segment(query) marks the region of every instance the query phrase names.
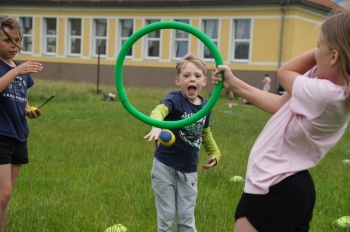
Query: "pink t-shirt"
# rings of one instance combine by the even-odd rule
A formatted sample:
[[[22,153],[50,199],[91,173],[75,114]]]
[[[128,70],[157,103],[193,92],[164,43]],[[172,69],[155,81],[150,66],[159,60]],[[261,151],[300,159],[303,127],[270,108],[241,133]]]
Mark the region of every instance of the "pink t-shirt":
[[[256,141],[252,149],[249,157],[244,192],[255,194],[265,194],[269,192],[269,187],[279,182],[285,178],[299,171],[308,169],[314,167],[339,140],[346,129],[348,121],[350,120],[350,105],[345,100],[345,87],[336,85],[327,80],[312,78],[305,76],[298,76],[293,85],[292,96],[279,111],[274,114],[270,119]]]

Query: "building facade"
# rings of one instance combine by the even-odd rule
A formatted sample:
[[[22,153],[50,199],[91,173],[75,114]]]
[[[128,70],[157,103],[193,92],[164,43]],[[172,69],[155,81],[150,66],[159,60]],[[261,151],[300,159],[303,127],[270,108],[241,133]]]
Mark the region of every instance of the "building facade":
[[[213,0],[209,1],[193,0],[165,0],[161,1],[141,0],[75,0],[53,0],[49,1],[23,0],[10,1],[0,0],[0,16],[8,16],[17,19],[23,27],[23,45],[26,49],[16,58],[22,62],[31,59],[43,63],[44,69],[38,76],[39,78],[78,81],[99,81],[105,84],[114,84],[116,59],[122,46],[132,34],[150,24],[161,21],[179,21],[190,25],[203,31],[214,43],[218,48],[224,63],[229,65],[236,75],[254,86],[260,88],[263,76],[268,73],[272,79],[272,93],[277,91],[276,71],[279,66],[293,57],[315,47],[319,31],[319,25],[331,11],[339,6],[332,1],[324,0],[303,1],[233,0]],[[172,87],[176,62],[189,51],[206,60],[209,70],[216,64],[209,49],[196,37],[182,30],[170,29],[162,29],[149,33],[136,41],[125,57],[123,69],[123,81],[125,85],[156,87]],[[213,87],[210,83],[206,88],[210,91]],[[207,74],[210,79],[210,70]]]

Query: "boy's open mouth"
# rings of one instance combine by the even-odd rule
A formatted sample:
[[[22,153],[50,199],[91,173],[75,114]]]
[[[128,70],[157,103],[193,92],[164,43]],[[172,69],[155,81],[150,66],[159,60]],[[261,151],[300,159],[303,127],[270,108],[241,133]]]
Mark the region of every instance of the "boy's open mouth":
[[[194,86],[190,86],[189,85],[188,90],[190,94],[194,94],[196,91],[196,87]]]

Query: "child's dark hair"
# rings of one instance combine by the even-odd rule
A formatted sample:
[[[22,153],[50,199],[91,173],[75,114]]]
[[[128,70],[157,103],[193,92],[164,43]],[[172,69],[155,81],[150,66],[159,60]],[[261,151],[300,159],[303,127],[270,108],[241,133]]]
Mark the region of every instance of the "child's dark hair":
[[[6,27],[12,30],[14,29],[17,30],[18,34],[19,34],[20,42],[22,42],[23,33],[22,32],[22,28],[19,23],[15,20],[11,18],[7,17],[0,17],[0,30],[10,39],[13,44],[21,50],[25,50],[24,49],[21,45],[21,44],[16,43],[6,31],[4,28]]]

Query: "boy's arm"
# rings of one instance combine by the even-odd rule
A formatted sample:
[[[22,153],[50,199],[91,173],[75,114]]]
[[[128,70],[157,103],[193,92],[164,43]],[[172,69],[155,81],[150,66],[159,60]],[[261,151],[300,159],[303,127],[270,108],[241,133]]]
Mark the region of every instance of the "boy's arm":
[[[159,104],[159,106],[158,104],[154,110],[153,109],[150,115],[151,118],[160,120],[164,120],[164,118],[168,115],[169,111],[167,106],[163,104]]]
[[[202,135],[203,145],[205,150],[208,155],[215,158],[216,160],[216,162],[218,162],[221,156],[221,153],[214,139],[210,130],[210,127],[206,128],[204,128]]]
[[[167,106],[163,104],[160,104],[156,106],[154,110],[153,109],[150,115],[151,118],[159,120],[164,120],[164,118],[168,115],[169,111]],[[162,129],[157,127],[155,127],[153,126],[151,130],[144,138],[148,139],[148,141],[157,140],[160,133]]]

